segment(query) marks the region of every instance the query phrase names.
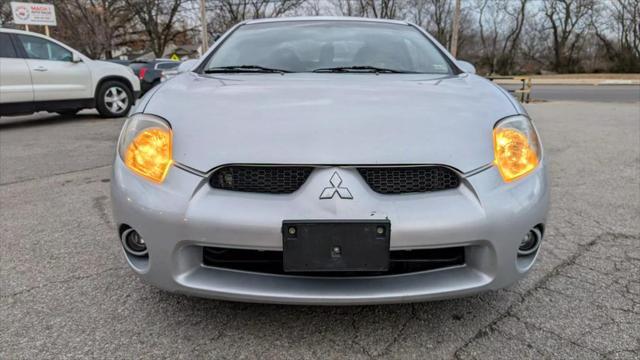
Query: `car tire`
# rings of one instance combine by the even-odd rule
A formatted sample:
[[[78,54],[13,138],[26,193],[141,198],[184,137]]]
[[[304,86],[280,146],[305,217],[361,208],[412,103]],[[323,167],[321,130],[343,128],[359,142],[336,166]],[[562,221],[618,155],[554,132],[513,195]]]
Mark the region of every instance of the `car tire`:
[[[119,81],[107,81],[100,86],[96,96],[96,107],[101,116],[106,117],[122,117],[127,115],[130,109],[133,104],[134,98],[132,93],[128,86]]]

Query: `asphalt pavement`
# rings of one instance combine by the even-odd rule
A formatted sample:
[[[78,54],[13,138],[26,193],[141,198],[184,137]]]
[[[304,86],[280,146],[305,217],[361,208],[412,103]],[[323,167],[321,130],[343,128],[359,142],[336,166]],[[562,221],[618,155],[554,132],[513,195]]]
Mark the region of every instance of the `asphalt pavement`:
[[[640,85],[602,85],[598,86],[588,85],[533,85],[531,92],[531,99],[538,101],[577,101],[598,102],[629,103],[640,102]],[[519,88],[521,86],[515,85],[502,85],[505,89],[512,90]]]
[[[552,203],[545,240],[538,261],[527,278],[506,289],[460,299],[401,305],[334,307],[284,306],[221,302],[166,293],[143,283],[127,267],[115,233],[109,202],[110,167],[122,119],[100,119],[91,113],[67,119],[55,115],[1,119],[0,133],[0,359],[71,358],[221,358],[301,359],[324,358],[346,359],[385,358],[448,359],[491,358],[640,359],[640,141],[640,103],[547,102],[526,105],[539,129],[550,165]]]

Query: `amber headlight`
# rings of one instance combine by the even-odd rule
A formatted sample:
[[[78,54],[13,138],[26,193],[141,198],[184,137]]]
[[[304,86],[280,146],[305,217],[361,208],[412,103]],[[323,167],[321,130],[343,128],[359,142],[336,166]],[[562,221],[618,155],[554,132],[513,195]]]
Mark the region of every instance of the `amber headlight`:
[[[539,163],[541,156],[541,149],[537,133],[531,122],[527,117],[519,115],[507,118],[500,121],[494,126],[493,137],[495,163],[501,175],[505,182],[510,182],[523,176],[529,173],[535,169]]]
[[[163,182],[172,164],[172,132],[168,123],[163,119],[147,114],[135,114],[127,120],[120,137],[118,147],[118,151],[119,155],[127,167],[135,173],[147,179],[157,183]]]

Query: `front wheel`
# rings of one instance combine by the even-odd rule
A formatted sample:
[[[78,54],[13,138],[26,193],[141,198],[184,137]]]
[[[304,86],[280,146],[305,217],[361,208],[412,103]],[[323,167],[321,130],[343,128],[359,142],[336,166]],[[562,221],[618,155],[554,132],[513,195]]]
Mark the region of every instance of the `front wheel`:
[[[133,103],[133,96],[130,89],[124,84],[118,81],[107,81],[101,85],[97,95],[96,101],[97,109],[103,117],[119,117],[126,116],[130,109]]]

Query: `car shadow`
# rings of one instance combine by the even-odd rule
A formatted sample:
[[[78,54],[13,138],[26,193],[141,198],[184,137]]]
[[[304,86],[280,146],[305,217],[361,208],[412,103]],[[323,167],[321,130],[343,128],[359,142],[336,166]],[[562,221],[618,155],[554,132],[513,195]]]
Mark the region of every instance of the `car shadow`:
[[[92,120],[104,120],[94,113],[84,113],[73,115],[68,115],[66,116],[55,113],[49,113],[44,112],[31,115],[17,116],[6,116],[0,117],[0,130],[6,130],[10,129],[31,127],[44,126],[56,124],[60,124]]]

